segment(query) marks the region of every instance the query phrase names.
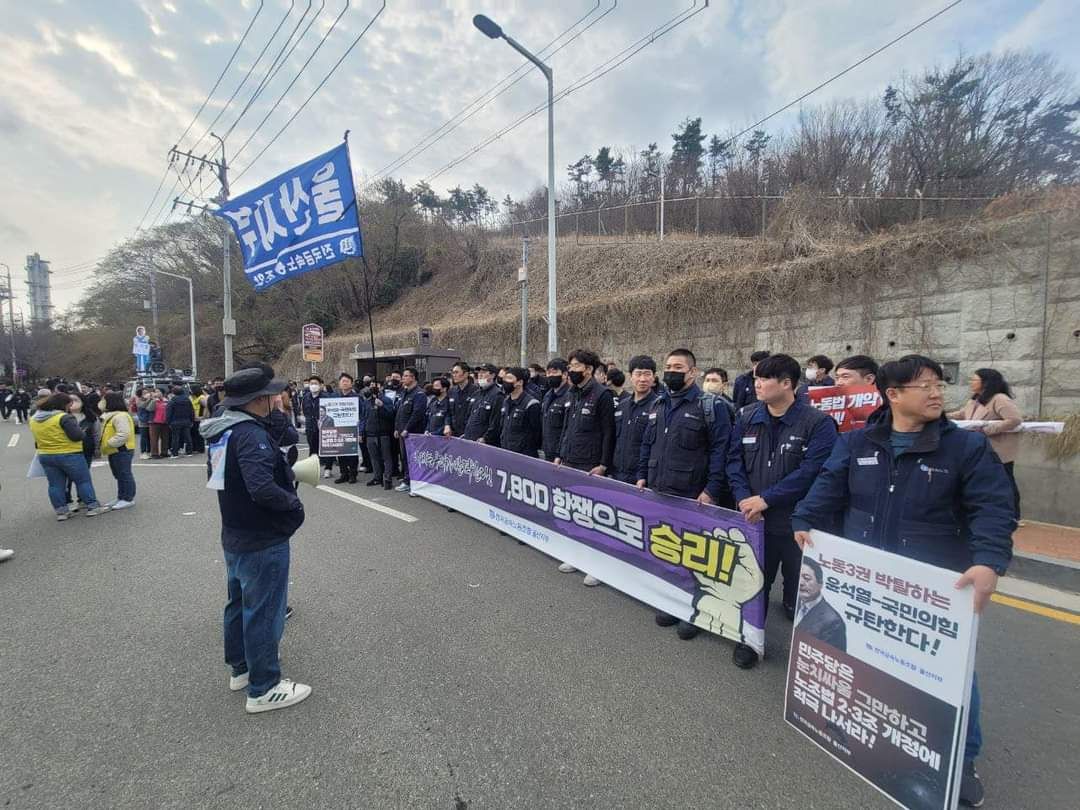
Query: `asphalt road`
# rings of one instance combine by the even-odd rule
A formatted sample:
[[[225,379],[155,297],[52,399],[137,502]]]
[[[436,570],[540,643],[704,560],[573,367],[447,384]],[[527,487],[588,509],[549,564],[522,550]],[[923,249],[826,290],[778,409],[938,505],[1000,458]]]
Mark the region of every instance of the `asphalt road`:
[[[306,703],[277,712],[246,716],[241,693],[230,693],[222,657],[220,619],[225,593],[216,501],[196,460],[138,465],[138,506],[127,511],[55,523],[42,481],[24,479],[33,446],[26,428],[0,422],[0,546],[15,547],[17,556],[0,567],[0,806],[15,808],[675,808],[872,808],[893,806],[782,722],[782,690],[791,629],[779,610],[771,611],[768,659],[748,673],[732,666],[730,644],[708,636],[686,643],[653,623],[651,610],[605,587],[584,589],[580,575],[560,575],[553,560],[462,516],[417,498],[361,486],[341,488],[416,517],[410,523],[320,491],[301,489],[309,518],[293,542],[291,603],[297,608],[282,643],[285,674],[315,687]],[[982,622],[979,662],[986,742],[981,764],[990,808],[1076,808],[1080,787],[1076,754],[1080,747],[1080,626],[993,604]],[[93,470],[101,497],[116,497],[107,467]]]

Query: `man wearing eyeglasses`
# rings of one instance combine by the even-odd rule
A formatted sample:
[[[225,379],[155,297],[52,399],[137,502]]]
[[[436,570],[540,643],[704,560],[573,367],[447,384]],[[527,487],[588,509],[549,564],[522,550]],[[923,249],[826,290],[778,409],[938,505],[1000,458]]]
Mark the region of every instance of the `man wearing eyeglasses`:
[[[1011,484],[1003,466],[983,434],[961,430],[944,416],[944,375],[939,363],[919,355],[909,355],[881,366],[876,380],[886,404],[872,415],[864,429],[842,434],[812,488],[797,506],[792,519],[796,542],[805,547],[811,528],[826,528],[832,515],[842,514],[844,538],[959,572],[956,588],[973,585],[975,612],[983,611],[1012,557],[1012,535],[1016,527]],[[982,745],[978,681],[973,679],[960,797],[961,804],[980,807],[985,793],[974,763]]]

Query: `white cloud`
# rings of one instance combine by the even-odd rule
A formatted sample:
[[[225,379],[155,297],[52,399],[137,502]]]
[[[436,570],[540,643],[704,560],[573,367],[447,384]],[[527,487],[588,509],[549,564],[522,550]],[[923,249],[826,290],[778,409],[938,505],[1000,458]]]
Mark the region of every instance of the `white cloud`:
[[[123,76],[131,77],[136,74],[130,61],[126,58],[118,47],[101,36],[90,32],[79,32],[74,35],[74,41],[77,46],[88,52],[96,54],[111,67]]]
[[[159,46],[153,46],[152,50],[162,57],[170,61],[175,62],[177,61],[178,57],[176,52],[167,48]]]

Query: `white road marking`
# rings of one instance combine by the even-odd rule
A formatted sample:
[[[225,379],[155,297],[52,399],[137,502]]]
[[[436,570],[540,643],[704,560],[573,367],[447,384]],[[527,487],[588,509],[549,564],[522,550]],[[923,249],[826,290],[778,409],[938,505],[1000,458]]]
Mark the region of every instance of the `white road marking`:
[[[405,522],[411,523],[418,522],[418,518],[409,514],[394,509],[372,501],[342,491],[326,485],[318,485],[316,489],[332,494],[360,505],[385,514]]]
[[[164,468],[191,467],[199,467],[205,469],[206,465],[201,463],[148,463],[133,463],[132,467],[152,467],[161,469]]]
[[[1004,577],[999,580],[997,587],[997,592],[1007,595],[1037,602],[1076,613],[1080,613],[1080,594],[1064,591],[1029,581],[1015,579],[1011,577]]]
[[[7,447],[11,448],[15,447],[18,443],[21,435],[22,434],[16,433],[10,437]]]

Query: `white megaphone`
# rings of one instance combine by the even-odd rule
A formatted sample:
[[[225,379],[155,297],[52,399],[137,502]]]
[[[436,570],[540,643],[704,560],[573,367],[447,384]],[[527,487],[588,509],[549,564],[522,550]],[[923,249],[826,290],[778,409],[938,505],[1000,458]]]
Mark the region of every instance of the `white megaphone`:
[[[314,487],[319,485],[320,461],[319,456],[314,454],[296,462],[292,467],[296,480]]]

